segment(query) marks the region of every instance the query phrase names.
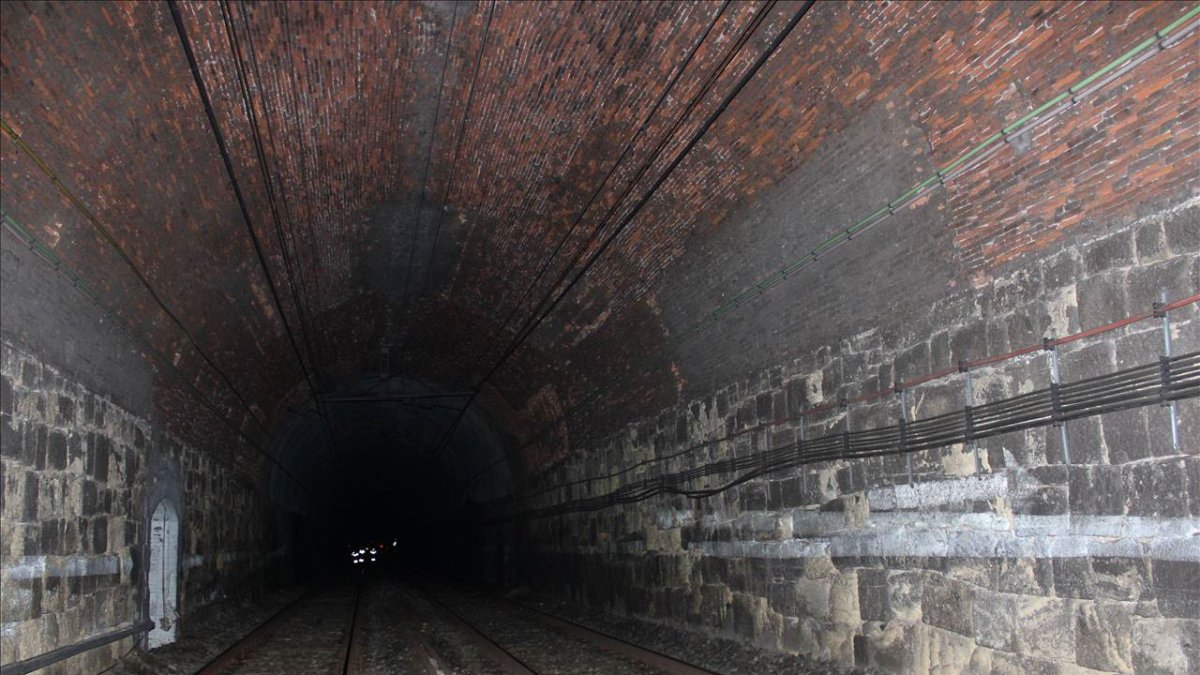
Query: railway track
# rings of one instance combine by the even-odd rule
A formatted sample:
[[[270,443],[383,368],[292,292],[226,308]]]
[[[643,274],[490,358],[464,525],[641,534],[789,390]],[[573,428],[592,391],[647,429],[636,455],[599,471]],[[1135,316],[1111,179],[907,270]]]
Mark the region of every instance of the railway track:
[[[356,631],[362,585],[331,587],[306,594],[285,607],[245,637],[218,655],[197,672],[201,675],[260,675],[284,673],[327,673],[341,675],[357,675],[363,657]]]
[[[415,591],[425,598],[462,633],[474,641],[480,653],[501,673],[521,675],[551,673],[667,673],[673,675],[700,675],[714,672],[523,604],[490,596],[458,593],[411,584]]]
[[[305,594],[197,671],[204,675],[253,675],[270,673],[359,675],[365,673],[416,673],[430,675],[477,674],[609,673],[693,675],[712,672],[522,604],[490,596],[413,583],[382,580],[371,583],[330,587]]]

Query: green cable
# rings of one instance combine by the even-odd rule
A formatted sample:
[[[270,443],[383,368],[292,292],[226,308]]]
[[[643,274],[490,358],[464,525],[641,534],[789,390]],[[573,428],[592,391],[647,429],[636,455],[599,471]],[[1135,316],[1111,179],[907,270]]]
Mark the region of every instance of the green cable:
[[[1153,45],[1159,39],[1157,35],[1149,38],[1107,65],[1074,85],[1068,91],[1071,93],[1075,93],[1092,82],[1118,67],[1124,62]]]
[[[1197,6],[1167,26],[1160,30],[1157,34],[1160,37],[1165,37],[1181,25],[1190,19],[1200,14],[1200,5]]]
[[[980,153],[1022,128],[1044,113],[1092,83],[1118,68],[1173,32],[1188,21],[1200,14],[1199,4],[1145,40],[1096,71],[997,132],[917,184],[907,192],[891,201],[871,214],[828,238],[803,257],[787,265],[770,276],[750,286],[737,296],[713,310],[706,316],[716,319],[739,305],[749,297],[763,292],[778,285],[788,277],[813,263],[823,253],[846,240],[875,221],[891,214],[895,209],[941,181],[952,171]],[[680,335],[685,339],[701,331],[704,324],[703,320]]]

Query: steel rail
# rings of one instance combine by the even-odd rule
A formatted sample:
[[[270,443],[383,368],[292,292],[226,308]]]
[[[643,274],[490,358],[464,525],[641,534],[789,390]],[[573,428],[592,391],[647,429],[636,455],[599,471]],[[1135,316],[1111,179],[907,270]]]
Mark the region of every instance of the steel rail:
[[[496,598],[500,603],[521,609],[538,622],[556,631],[593,644],[607,652],[627,660],[632,660],[673,675],[710,675],[715,672],[657,651],[594,629],[534,607],[502,598]]]
[[[315,590],[309,590],[287,604],[241,639],[231,645],[211,659],[197,671],[197,675],[219,675],[229,672],[262,644],[269,639],[284,621],[293,616],[303,603],[311,599],[315,594]]]
[[[536,675],[537,671],[502,646],[468,621],[462,615],[425,588],[411,581],[408,583],[437,610],[442,616],[472,639],[479,648],[484,657],[505,672],[517,675]]]

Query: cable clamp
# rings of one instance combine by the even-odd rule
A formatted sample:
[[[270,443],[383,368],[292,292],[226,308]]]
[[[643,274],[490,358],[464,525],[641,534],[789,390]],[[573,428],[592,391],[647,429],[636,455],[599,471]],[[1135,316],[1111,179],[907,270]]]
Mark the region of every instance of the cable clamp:
[[[1171,358],[1167,356],[1161,356],[1159,359],[1159,365],[1161,384],[1159,394],[1159,400],[1161,405],[1169,405],[1170,401],[1168,397],[1170,392],[1170,386],[1173,382],[1173,378],[1171,370]]]
[[[1166,303],[1157,301],[1152,303],[1153,315],[1154,318],[1166,318],[1167,314],[1166,308]]]
[[[1054,382],[1050,384],[1051,402],[1051,416],[1054,426],[1058,427],[1062,425],[1063,421],[1061,394],[1061,384]]]
[[[1048,337],[1044,337],[1042,343],[1042,349],[1045,351],[1054,351],[1056,347],[1055,339]]]
[[[969,372],[970,368],[969,360],[965,359],[960,359],[957,364],[958,372],[965,373]]]

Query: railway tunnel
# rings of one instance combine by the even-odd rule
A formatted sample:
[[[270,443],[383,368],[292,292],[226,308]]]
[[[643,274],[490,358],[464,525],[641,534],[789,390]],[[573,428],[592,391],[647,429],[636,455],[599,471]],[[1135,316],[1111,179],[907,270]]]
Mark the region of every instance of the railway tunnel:
[[[1200,7],[1184,2],[318,2],[171,1],[163,3],[0,3],[0,301],[1,669],[4,673],[291,672],[568,672],[1197,673],[1200,662]]]

